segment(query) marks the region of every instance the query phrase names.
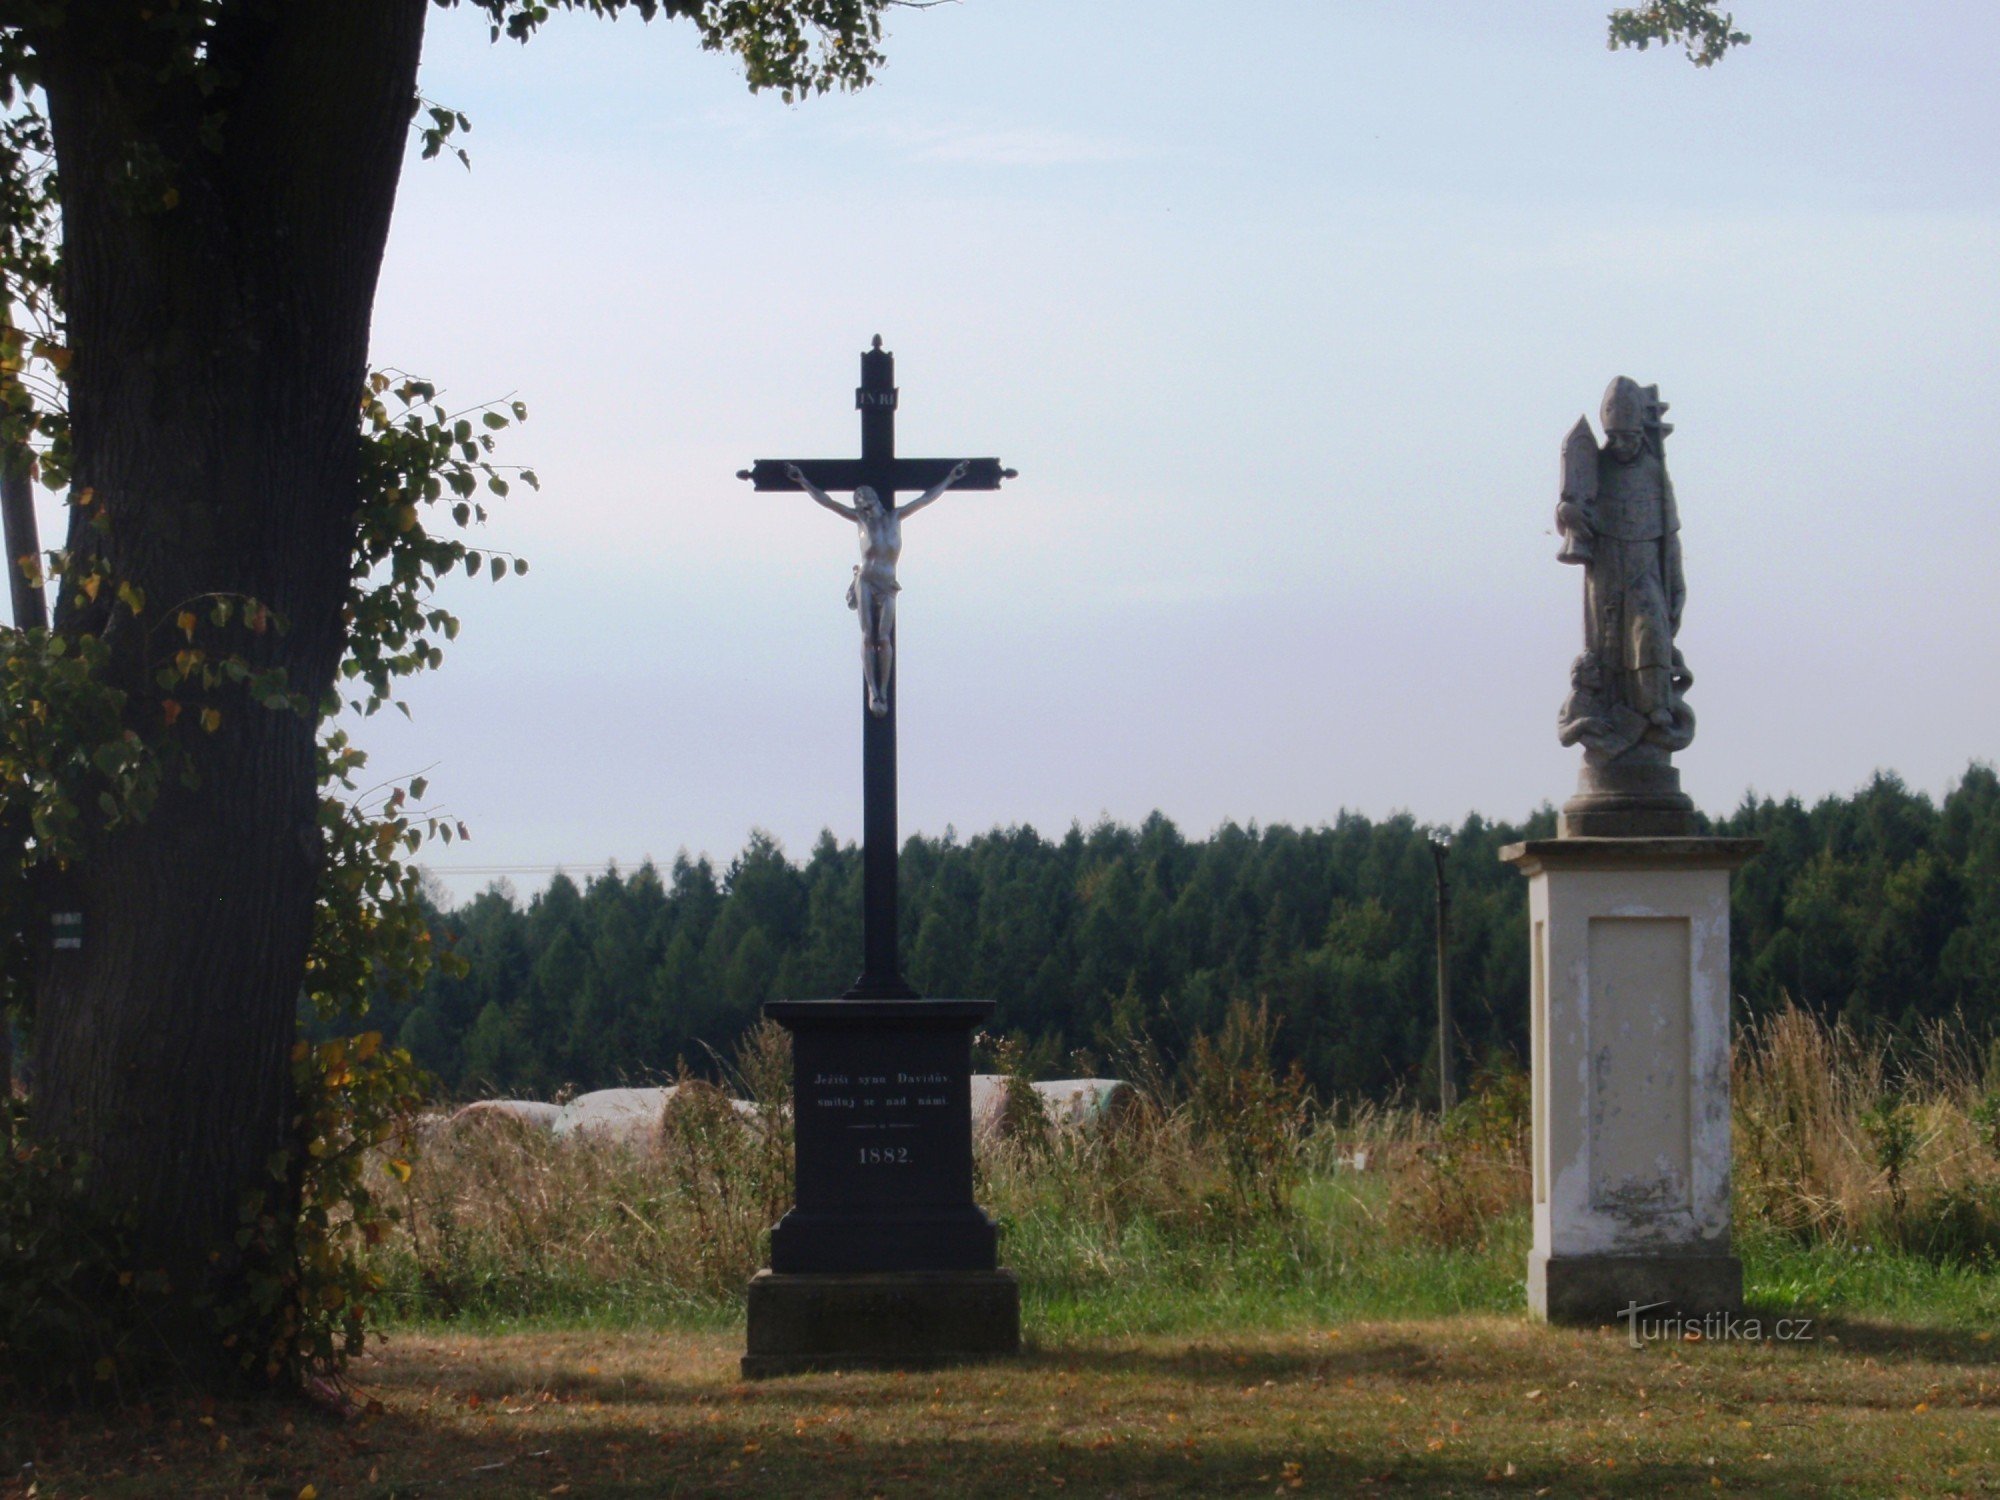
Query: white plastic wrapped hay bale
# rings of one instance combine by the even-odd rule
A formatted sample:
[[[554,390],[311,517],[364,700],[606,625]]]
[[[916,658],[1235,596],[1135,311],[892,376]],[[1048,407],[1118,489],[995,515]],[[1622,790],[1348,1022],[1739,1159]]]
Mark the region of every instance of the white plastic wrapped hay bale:
[[[971,1080],[971,1107],[973,1134],[976,1141],[1008,1135],[1024,1122],[1009,1110],[1019,1111],[1029,1098],[1039,1105],[1042,1117],[1051,1128],[1093,1130],[1115,1125],[1138,1100],[1130,1085],[1117,1079],[1078,1079],[1043,1081],[1030,1084],[1025,1094],[1011,1096],[1007,1075],[974,1075]]]
[[[1128,1083],[1116,1079],[1091,1078],[1036,1082],[1032,1086],[1051,1125],[1057,1128],[1093,1130],[1115,1126],[1137,1102],[1137,1095]]]
[[[666,1101],[677,1091],[675,1086],[655,1087],[626,1087],[600,1090],[579,1096],[562,1108],[552,1130],[559,1137],[589,1138],[617,1143],[633,1143],[655,1137]]]
[[[535,1130],[554,1131],[563,1112],[560,1106],[539,1101],[512,1099],[491,1099],[470,1102],[450,1115],[443,1123],[443,1128],[453,1130],[466,1126],[506,1121]]]

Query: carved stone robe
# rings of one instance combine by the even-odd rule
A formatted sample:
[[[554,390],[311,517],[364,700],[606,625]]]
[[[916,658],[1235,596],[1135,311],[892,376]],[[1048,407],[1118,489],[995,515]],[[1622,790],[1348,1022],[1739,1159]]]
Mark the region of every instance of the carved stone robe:
[[[1644,716],[1673,711],[1673,642],[1685,600],[1677,510],[1661,452],[1650,439],[1630,463],[1618,461],[1608,446],[1599,455],[1598,489],[1591,517],[1595,536],[1586,570],[1586,645],[1597,654],[1608,693]]]

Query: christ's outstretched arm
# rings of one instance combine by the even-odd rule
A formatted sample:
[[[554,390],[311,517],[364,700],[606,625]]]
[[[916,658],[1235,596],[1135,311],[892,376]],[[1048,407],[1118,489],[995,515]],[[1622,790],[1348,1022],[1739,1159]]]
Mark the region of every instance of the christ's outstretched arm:
[[[787,476],[819,504],[851,522],[859,520],[857,511],[834,500],[808,478],[797,465],[788,464],[785,471]]]
[[[917,498],[897,508],[898,517],[906,517],[935,501],[969,472],[970,464],[960,460],[941,482],[926,491]]]

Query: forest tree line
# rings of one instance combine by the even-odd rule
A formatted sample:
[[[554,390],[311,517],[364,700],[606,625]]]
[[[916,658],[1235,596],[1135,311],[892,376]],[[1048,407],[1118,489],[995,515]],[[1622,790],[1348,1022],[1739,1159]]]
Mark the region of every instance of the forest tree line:
[[[1226,825],[1194,840],[1157,812],[1136,828],[1109,822],[1049,839],[1026,827],[906,841],[900,866],[906,975],[924,994],[995,999],[995,1030],[1018,1039],[1038,1076],[1083,1073],[1115,1065],[1118,1040],[1141,1027],[1171,1061],[1192,1036],[1217,1028],[1233,999],[1264,1001],[1282,1022],[1282,1046],[1323,1098],[1435,1086],[1434,839],[1446,834],[1401,814],[1376,822],[1352,813],[1315,829]],[[759,832],[725,868],[692,857],[574,880],[560,873],[524,906],[502,885],[435,916],[435,939],[467,960],[464,976],[435,973],[412,1005],[373,1017],[456,1095],[542,1095],[657,1077],[683,1061],[704,1070],[774,998],[835,996],[855,978],[861,947],[860,851],[824,833],[801,862]],[[1823,1016],[1906,1034],[1956,1012],[1981,1036],[2000,1028],[2000,776],[1975,764],[1939,804],[1884,774],[1853,795],[1803,803],[1752,798],[1710,829],[1767,843],[1734,882],[1733,964],[1740,1019],[1790,999]],[[1501,1052],[1525,1056],[1527,1019],[1526,881],[1496,858],[1505,843],[1554,834],[1552,809],[1516,825],[1471,818],[1447,837],[1454,1038],[1463,1069]]]

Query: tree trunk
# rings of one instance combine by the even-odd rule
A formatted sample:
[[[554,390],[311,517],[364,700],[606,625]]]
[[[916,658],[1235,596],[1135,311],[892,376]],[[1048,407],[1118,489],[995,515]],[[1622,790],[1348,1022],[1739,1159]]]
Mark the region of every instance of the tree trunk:
[[[145,823],[95,837],[61,886],[60,904],[83,915],[81,949],[45,953],[38,979],[33,1127],[40,1136],[89,1153],[99,1187],[139,1212],[148,1259],[168,1270],[182,1308],[203,1290],[227,1294],[238,1272],[234,1236],[244,1193],[273,1185],[269,1164],[285,1138],[296,1011],[322,858],[312,721],[232,695],[212,732],[192,712],[167,729],[153,672],[181,643],[175,611],[204,596],[249,596],[279,612],[290,629],[216,640],[288,675],[315,705],[332,683],[342,649],[358,470],[357,415],[373,297],[412,110],[426,0],[367,0],[240,7],[218,20],[207,54],[222,84],[207,94],[167,66],[165,32],[129,0],[72,0],[64,26],[40,39],[63,198],[76,488],[96,498],[73,511],[68,545],[145,591],[137,620],[64,589],[56,628],[104,632],[138,732],[176,741],[192,755],[198,786],[168,781]],[[220,1378],[227,1364],[193,1311],[172,1337],[194,1371]]]

